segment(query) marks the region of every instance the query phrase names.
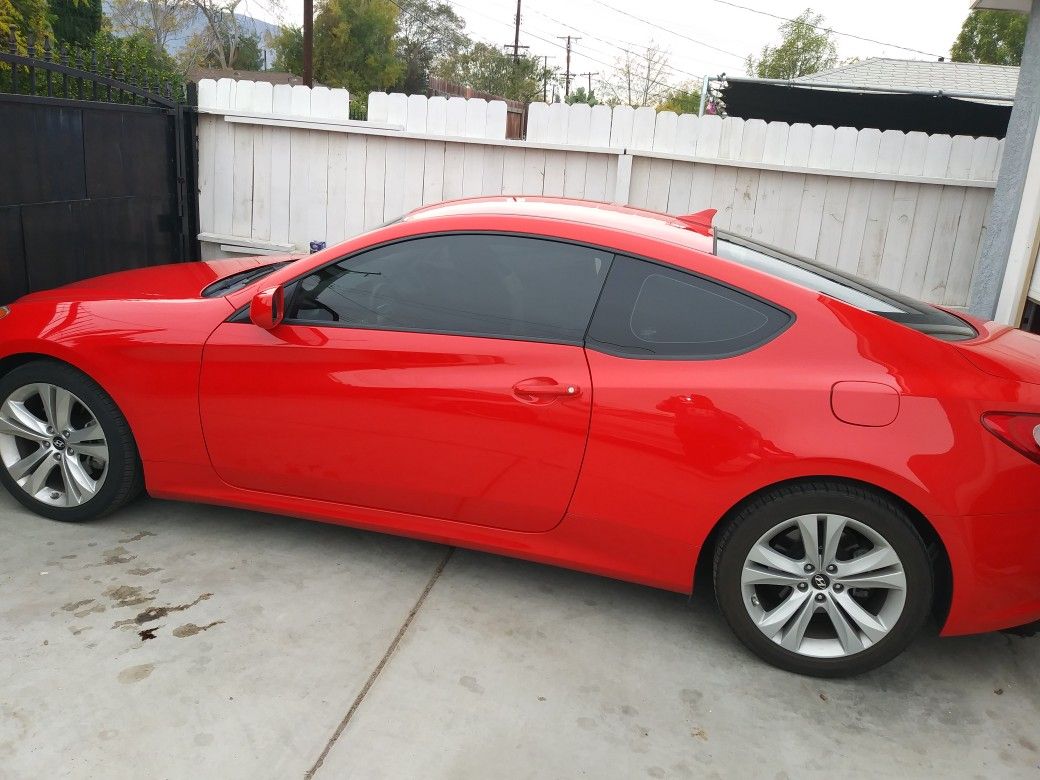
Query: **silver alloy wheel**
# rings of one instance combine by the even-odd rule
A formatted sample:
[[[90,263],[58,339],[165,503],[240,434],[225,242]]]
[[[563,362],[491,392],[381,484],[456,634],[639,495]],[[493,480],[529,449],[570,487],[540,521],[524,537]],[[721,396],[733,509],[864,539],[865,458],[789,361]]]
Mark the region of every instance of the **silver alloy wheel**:
[[[36,500],[53,506],[70,507],[81,505],[93,498],[101,487],[107,474],[109,451],[103,431],[94,414],[79,398],[64,388],[48,383],[34,383],[17,388],[0,405],[0,458],[14,482]]]
[[[902,563],[893,547],[876,530],[851,518],[830,514],[811,514],[792,518],[773,527],[754,544],[745,560],[741,575],[743,601],[750,617],[764,635],[786,649],[812,658],[835,658],[851,656],[882,640],[897,623],[906,602],[906,577]]]

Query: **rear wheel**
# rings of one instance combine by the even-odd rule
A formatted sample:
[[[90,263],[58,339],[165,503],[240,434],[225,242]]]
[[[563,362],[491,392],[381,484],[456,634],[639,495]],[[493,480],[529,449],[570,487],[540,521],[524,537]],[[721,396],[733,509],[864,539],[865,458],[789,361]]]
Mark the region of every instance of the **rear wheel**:
[[[35,512],[53,519],[73,521],[92,519],[120,507],[140,492],[143,483],[137,450],[127,422],[111,398],[88,376],[65,364],[40,359],[14,369],[0,380],[0,480],[16,499]]]
[[[842,483],[823,481],[780,488],[761,497],[743,509],[725,530],[716,550],[714,574],[717,601],[728,623],[743,642],[763,659],[783,669],[812,676],[833,677],[862,673],[890,661],[908,645],[928,617],[933,597],[933,575],[925,544],[903,509],[882,495]]]

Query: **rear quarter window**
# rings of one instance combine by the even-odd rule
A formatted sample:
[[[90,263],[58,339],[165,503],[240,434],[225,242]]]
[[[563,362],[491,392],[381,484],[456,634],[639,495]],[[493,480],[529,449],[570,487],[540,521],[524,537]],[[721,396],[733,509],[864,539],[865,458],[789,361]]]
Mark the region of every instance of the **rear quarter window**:
[[[611,270],[591,324],[587,343],[590,348],[627,357],[669,359],[707,359],[728,357],[749,351],[772,339],[787,327],[793,319],[791,314],[754,296],[702,277],[673,268],[633,258],[617,256]]]
[[[969,323],[950,313],[863,279],[765,245],[717,231],[715,237],[716,252],[718,256],[764,272],[885,318],[939,339],[953,341],[976,338],[977,332]]]

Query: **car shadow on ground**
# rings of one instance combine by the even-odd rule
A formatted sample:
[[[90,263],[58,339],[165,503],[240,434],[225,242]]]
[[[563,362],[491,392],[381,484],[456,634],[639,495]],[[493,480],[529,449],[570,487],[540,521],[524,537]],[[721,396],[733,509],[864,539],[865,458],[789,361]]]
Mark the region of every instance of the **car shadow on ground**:
[[[236,540],[244,533],[265,535],[264,546],[274,551],[285,548],[304,555],[309,550],[322,557],[357,554],[360,549],[373,550],[418,546],[438,550],[449,549],[443,545],[344,526],[258,512],[145,498],[118,513],[94,522],[99,528],[110,526],[123,528],[135,524],[156,533],[175,534],[185,530],[185,510],[198,517],[190,524],[193,532],[204,529],[206,542],[216,549],[224,545],[233,556]],[[731,633],[715,603],[709,577],[698,576],[695,593],[688,596],[557,567],[477,551],[461,550],[462,555],[502,562],[493,568],[500,587],[505,588],[551,577],[556,599],[579,598],[578,593],[597,589],[613,594],[623,594],[638,612],[674,612],[687,625],[669,626],[690,634],[709,645],[731,645],[745,652]],[[971,668],[986,667],[1028,654],[1031,659],[1040,660],[1039,623],[1003,632],[964,637],[940,638],[939,625],[932,620],[907,652],[907,659],[895,661],[884,669],[858,678],[866,684],[875,685],[880,677],[889,678],[910,660],[929,659],[930,674],[941,677],[941,670],[955,668],[962,663]],[[748,652],[749,662],[758,663]]]

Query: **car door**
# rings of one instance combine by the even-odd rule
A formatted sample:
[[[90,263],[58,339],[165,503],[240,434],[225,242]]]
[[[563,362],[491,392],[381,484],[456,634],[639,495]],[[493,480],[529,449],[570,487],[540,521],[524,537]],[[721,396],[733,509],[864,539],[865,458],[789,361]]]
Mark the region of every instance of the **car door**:
[[[796,457],[773,436],[778,431],[798,431],[802,424],[800,410],[814,381],[811,360],[802,365],[792,364],[790,351],[771,349],[794,320],[793,314],[760,297],[700,275],[659,263],[618,255],[595,311],[586,342],[589,365],[596,391],[588,446],[570,512],[599,519],[605,525],[628,522],[635,516],[661,536],[673,538],[680,556],[693,533],[713,523],[738,501],[763,484],[757,467]],[[830,383],[824,383],[823,403],[829,403]]]
[[[612,258],[604,251],[542,239],[494,234],[456,234],[419,237],[373,248],[310,273],[287,288],[287,320],[269,332],[239,316],[217,328],[204,349],[199,405],[213,467],[224,480],[238,487],[523,531],[546,531],[562,520],[581,466],[591,411],[591,382],[582,340]]]

